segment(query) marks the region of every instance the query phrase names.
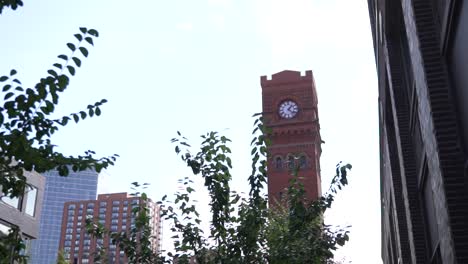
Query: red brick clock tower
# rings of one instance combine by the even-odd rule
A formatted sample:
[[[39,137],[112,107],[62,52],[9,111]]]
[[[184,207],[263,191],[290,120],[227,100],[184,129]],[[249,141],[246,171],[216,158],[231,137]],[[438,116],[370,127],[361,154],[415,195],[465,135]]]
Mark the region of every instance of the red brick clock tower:
[[[307,198],[313,200],[318,198],[321,194],[320,162],[321,148],[321,141],[317,108],[317,96],[312,71],[308,71],[302,76],[300,72],[286,70],[272,75],[271,80],[265,76],[261,77],[263,111],[266,125],[272,129],[271,136],[271,144],[268,149],[269,154],[268,161],[268,194],[270,206],[286,198],[289,181],[292,177],[292,168],[299,166],[299,176],[305,188]]]

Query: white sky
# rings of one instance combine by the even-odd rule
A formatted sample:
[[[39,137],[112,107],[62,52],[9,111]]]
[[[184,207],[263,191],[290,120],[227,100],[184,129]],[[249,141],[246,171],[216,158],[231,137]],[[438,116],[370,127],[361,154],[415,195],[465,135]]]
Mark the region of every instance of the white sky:
[[[82,110],[89,104],[104,98],[110,100],[102,109],[102,116],[71,125],[53,137],[60,150],[68,154],[78,154],[91,148],[101,155],[121,154],[116,166],[101,175],[100,192],[114,192],[129,191],[129,183],[135,181],[152,183],[148,194],[155,200],[177,189],[177,179],[190,173],[174,153],[170,140],[178,130],[197,143],[199,135],[212,130],[220,131],[232,139],[234,168],[233,190],[247,190],[247,177],[250,172],[249,150],[252,114],[261,111],[260,75],[269,75],[286,69],[303,71],[313,70],[318,90],[320,123],[322,137],[325,141],[321,160],[323,189],[327,189],[336,163],[342,160],[353,164],[348,187],[341,192],[333,208],[327,215],[326,221],[335,224],[351,224],[351,241],[337,253],[337,260],[343,256],[355,263],[380,263],[380,220],[377,85],[370,28],[366,1],[350,0],[188,0],[94,1],[88,0],[74,1],[45,0],[41,1],[25,1],[25,7],[15,12],[8,10],[0,17],[0,76],[15,68],[25,87],[32,87],[57,60],[58,54],[69,54],[66,43],[75,41],[74,35],[80,26],[96,28],[101,35],[78,71],[66,93],[62,96],[57,116]]]

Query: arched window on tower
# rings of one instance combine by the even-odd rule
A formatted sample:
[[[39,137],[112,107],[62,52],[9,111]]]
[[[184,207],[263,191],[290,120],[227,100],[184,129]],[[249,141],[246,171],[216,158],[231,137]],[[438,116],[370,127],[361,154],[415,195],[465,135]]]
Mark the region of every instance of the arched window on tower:
[[[301,155],[299,159],[299,167],[302,168],[306,168],[307,162],[306,157],[305,155]]]
[[[290,155],[288,158],[288,168],[290,169],[294,169],[294,160],[295,160],[294,156]]]
[[[282,158],[280,157],[276,157],[275,162],[275,168],[279,170],[282,169],[282,164],[283,166],[282,162]]]

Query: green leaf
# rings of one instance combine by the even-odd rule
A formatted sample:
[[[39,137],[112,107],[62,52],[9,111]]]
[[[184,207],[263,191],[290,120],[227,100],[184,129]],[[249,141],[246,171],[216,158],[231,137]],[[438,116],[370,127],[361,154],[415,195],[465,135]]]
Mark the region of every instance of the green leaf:
[[[87,32],[87,28],[85,27],[80,27],[79,30],[84,34],[88,33]]]
[[[69,77],[63,74],[58,77],[58,85],[62,90],[66,88],[66,87],[69,83]]]
[[[51,75],[55,77],[59,76],[58,75],[54,70],[48,70],[47,72]]]
[[[4,92],[8,91],[12,86],[9,84],[8,84],[4,86],[2,90]]]
[[[74,67],[73,67],[69,65],[68,64],[67,68],[72,76],[76,75],[75,74],[75,70]]]
[[[76,123],[78,123],[79,119],[79,116],[77,114],[73,114],[73,118]]]
[[[96,116],[100,116],[101,115],[101,111],[99,107],[96,107],[95,112]]]
[[[93,39],[90,37],[85,37],[85,39],[89,44],[94,45],[93,43]]]
[[[87,57],[88,55],[88,50],[87,49],[83,47],[79,47],[79,49],[84,56]]]
[[[14,82],[21,85],[21,83],[18,79],[14,79],[13,82]]]
[[[10,92],[6,94],[4,98],[4,100],[6,100],[12,97],[14,94],[13,92]]]
[[[89,108],[88,113],[90,117],[93,117],[94,115],[94,110],[91,108]]]
[[[52,102],[48,101],[46,101],[46,107],[49,112],[53,112],[54,110],[54,104]]]
[[[95,37],[99,37],[99,35],[98,31],[94,29],[90,29],[88,32],[88,34],[89,34]]]
[[[80,34],[75,34],[74,36],[80,41],[84,40],[83,39],[83,36]]]
[[[14,69],[13,68],[10,72],[10,76],[12,76],[16,74],[18,72]]]
[[[81,65],[81,60],[79,58],[75,57],[74,57],[71,59],[75,62],[76,66],[80,67]]]
[[[62,69],[62,65],[58,63],[54,63],[53,66],[58,68],[61,69]]]
[[[0,78],[0,82],[3,82],[9,79],[9,77],[5,76],[1,76]]]
[[[85,119],[87,116],[86,112],[82,111],[80,111],[81,119]]]
[[[68,60],[68,57],[67,56],[62,54],[63,55],[60,55],[57,57],[66,61]]]
[[[71,43],[67,43],[68,48],[72,51],[75,51],[76,49],[75,45]]]

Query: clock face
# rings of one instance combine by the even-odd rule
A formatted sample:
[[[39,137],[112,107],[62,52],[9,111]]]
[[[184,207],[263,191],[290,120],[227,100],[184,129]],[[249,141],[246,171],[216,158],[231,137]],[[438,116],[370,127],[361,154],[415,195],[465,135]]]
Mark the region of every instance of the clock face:
[[[296,116],[299,110],[297,103],[291,100],[286,100],[281,103],[279,107],[279,115],[283,118],[290,119]]]

